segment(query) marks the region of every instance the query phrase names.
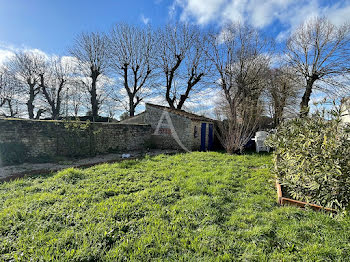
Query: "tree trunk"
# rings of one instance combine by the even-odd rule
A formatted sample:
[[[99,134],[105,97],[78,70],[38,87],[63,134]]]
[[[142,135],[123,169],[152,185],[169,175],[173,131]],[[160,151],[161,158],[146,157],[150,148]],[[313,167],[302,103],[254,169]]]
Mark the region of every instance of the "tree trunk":
[[[79,105],[75,105],[74,108],[74,115],[76,119],[78,117],[79,109]]]
[[[175,55],[176,59],[177,60],[175,65],[170,70],[166,72],[166,100],[168,103],[170,108],[175,109],[175,105],[174,104],[175,100],[175,96],[172,98],[170,98],[170,90],[171,92],[174,76],[176,71],[180,65],[183,59],[180,55]]]
[[[55,106],[55,110],[52,112],[54,112],[53,115],[53,119],[55,119],[55,120],[59,118],[61,109],[61,104],[62,102],[61,97],[61,93],[63,89],[64,85],[66,81],[65,80],[61,80],[61,82],[58,89],[57,94],[56,102]]]
[[[62,100],[58,99],[56,104],[55,113],[55,118],[53,119],[58,119],[60,115],[61,107],[61,101]]]
[[[29,88],[29,98],[26,104],[27,104],[28,114],[29,115],[29,119],[34,119],[34,106],[33,102],[34,104],[35,94],[34,85],[30,85]]]
[[[14,117],[16,114],[14,110],[13,111],[13,107],[10,99],[8,99],[7,102],[9,109],[10,113],[10,117]]]
[[[275,129],[280,123],[280,112],[279,108],[275,107],[273,121]]]
[[[312,78],[308,80],[307,79],[307,83],[305,91],[303,95],[302,100],[300,104],[300,118],[302,118],[307,117],[307,116],[309,112],[309,103],[312,91],[313,84],[315,80]]]
[[[41,118],[39,117],[43,114],[41,113],[44,113],[44,110],[43,109],[39,109],[37,112],[35,119],[37,120]]]
[[[175,97],[171,98],[170,96],[170,92],[171,86],[169,86],[168,88],[167,86],[166,97],[166,101],[167,101],[170,108],[175,109],[174,100],[175,102]]]
[[[93,75],[92,80],[92,84],[90,92],[90,100],[91,102],[92,116],[94,122],[96,118],[97,120],[98,114],[98,107],[97,90],[97,75]]]
[[[129,116],[132,117],[135,115],[135,111],[134,98],[133,96],[129,95]]]
[[[52,112],[52,118],[53,120],[57,120],[59,117],[59,110],[56,108],[54,108]]]
[[[186,100],[189,96],[190,93],[193,88],[201,79],[204,74],[202,73],[196,76],[194,74],[192,70],[192,74],[187,83],[187,88],[184,94],[180,96],[180,100],[177,106],[177,109],[181,110],[182,107]]]
[[[181,95],[180,98],[180,100],[177,106],[177,109],[181,110],[182,107],[187,98],[187,96],[185,95]]]

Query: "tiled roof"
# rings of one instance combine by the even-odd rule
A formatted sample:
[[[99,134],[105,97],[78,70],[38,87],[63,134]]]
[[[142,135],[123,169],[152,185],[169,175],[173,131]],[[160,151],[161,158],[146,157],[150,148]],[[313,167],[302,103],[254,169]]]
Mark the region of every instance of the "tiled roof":
[[[191,113],[187,112],[186,111],[177,109],[173,109],[169,107],[159,105],[148,103],[145,104],[148,106],[149,106],[157,108],[163,110],[165,110],[172,113],[188,118],[192,120],[201,121],[213,122],[214,120],[209,118]]]

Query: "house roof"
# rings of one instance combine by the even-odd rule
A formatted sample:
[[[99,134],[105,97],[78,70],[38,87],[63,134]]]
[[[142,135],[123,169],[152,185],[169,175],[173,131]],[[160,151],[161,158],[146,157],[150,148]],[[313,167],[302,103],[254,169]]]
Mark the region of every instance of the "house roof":
[[[175,109],[168,107],[154,104],[148,103],[146,103],[146,106],[150,106],[156,108],[182,116],[192,120],[199,121],[203,121],[212,122],[215,120],[206,117],[191,113],[187,112],[183,110]]]
[[[145,112],[142,112],[132,117],[129,117],[123,120],[119,121],[119,123],[128,124],[140,124],[144,122],[143,115],[144,117]]]

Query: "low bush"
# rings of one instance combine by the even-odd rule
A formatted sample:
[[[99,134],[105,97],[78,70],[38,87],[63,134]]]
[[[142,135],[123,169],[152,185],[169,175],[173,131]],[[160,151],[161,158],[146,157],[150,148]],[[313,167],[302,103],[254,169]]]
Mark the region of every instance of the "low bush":
[[[350,141],[348,137],[349,129],[341,121],[339,112],[333,111],[328,113],[322,112],[318,112],[310,117],[299,119],[294,119],[286,122],[279,127],[276,134],[270,136],[267,141],[268,145],[275,148],[274,156],[275,166],[275,171],[280,183],[285,186],[287,192],[294,198],[298,200],[315,203],[324,206],[343,210],[349,206],[350,196]]]

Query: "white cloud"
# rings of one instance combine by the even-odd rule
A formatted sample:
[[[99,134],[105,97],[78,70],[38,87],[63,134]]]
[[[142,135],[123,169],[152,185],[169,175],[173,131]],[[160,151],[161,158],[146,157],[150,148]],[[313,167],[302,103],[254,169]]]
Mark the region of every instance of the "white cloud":
[[[0,65],[4,64],[5,63],[12,57],[15,55],[15,52],[23,51],[24,52],[31,52],[37,55],[44,57],[46,59],[50,59],[48,58],[55,56],[53,55],[49,55],[41,50],[37,49],[27,48],[18,48],[11,45],[7,45],[2,43],[0,43]]]
[[[186,20],[188,16],[194,16],[199,24],[204,24],[208,22],[218,15],[222,6],[225,2],[225,0],[176,0],[177,5],[182,7],[183,11],[182,16],[181,15],[182,20]]]
[[[145,98],[145,103],[149,103],[161,105],[167,106],[168,105],[166,101],[164,96],[160,94],[155,96],[149,97],[146,99]]]
[[[146,25],[148,25],[149,21],[150,23],[150,18],[146,17],[142,14],[141,17],[141,21]]]
[[[290,34],[292,32],[301,24],[306,20],[310,19],[310,18],[323,15],[321,8],[317,0],[312,0],[307,2],[306,2],[301,6],[298,4],[291,5],[286,11],[279,14],[277,18],[281,23],[285,25],[287,29],[279,33],[276,40],[280,42],[285,40]]]
[[[333,1],[326,5],[321,5],[322,1],[316,0],[173,0],[172,11],[177,7],[182,8],[181,19],[183,20],[194,19],[197,24],[206,24],[210,22],[216,22],[220,24],[228,22],[234,22],[238,21],[248,23],[258,28],[263,28],[268,26],[278,21],[285,29],[279,34],[278,39],[283,40],[300,24],[308,18],[316,16],[327,16],[334,24],[341,24],[349,20],[350,14],[350,0],[340,1]]]
[[[175,0],[171,6],[169,6],[168,15],[171,21],[175,16],[176,12],[176,8],[178,4],[176,0]]]
[[[236,0],[232,0],[234,1],[230,1],[230,3],[226,5],[221,15],[223,19],[220,21],[224,22],[231,21],[239,22],[243,22],[245,21],[244,17],[245,9],[248,3],[248,0],[242,0],[238,1]]]
[[[345,22],[350,20],[350,1],[347,1],[347,2],[343,7],[340,5],[339,4],[329,7],[323,9],[323,15],[327,15],[332,22],[337,25],[340,25],[344,23]]]
[[[11,58],[14,54],[12,51],[6,50],[0,50],[0,65],[3,64]]]
[[[250,14],[251,20],[250,22],[253,26],[258,27],[263,27],[267,26],[273,22],[280,14],[286,12],[287,8],[293,1],[289,0],[271,0],[267,1],[255,0],[251,0],[246,7],[248,14]]]

